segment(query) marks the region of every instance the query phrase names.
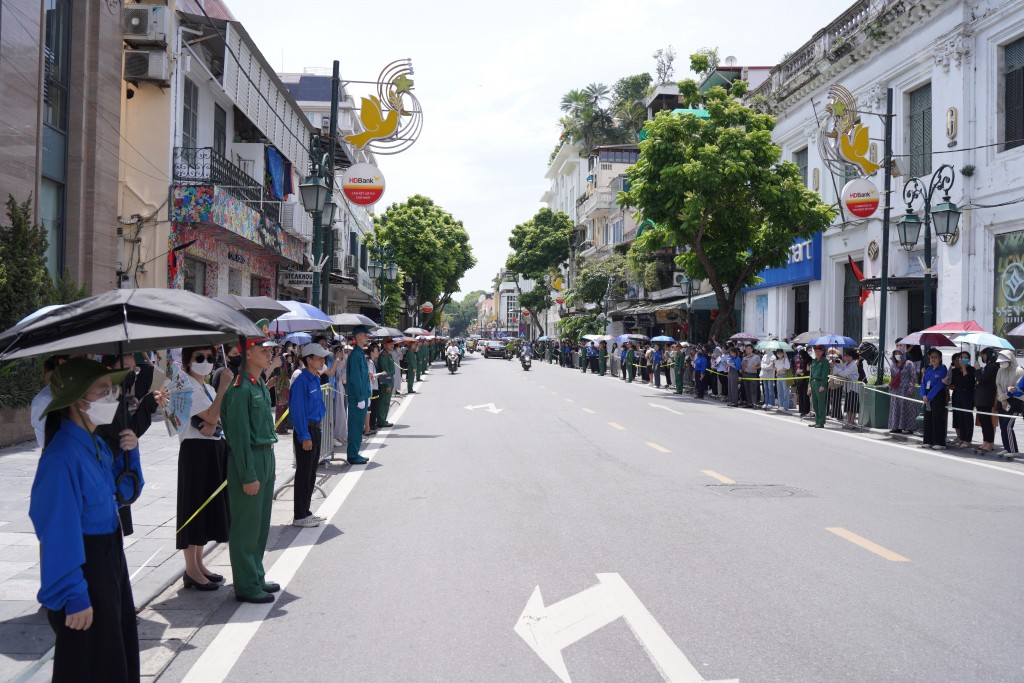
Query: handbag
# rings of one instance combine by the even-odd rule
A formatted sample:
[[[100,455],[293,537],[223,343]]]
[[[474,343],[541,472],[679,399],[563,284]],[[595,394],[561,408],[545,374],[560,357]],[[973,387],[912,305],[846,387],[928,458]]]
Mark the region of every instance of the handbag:
[[[890,387],[893,389],[899,389],[901,382],[901,373],[898,369],[891,377],[890,382]]]

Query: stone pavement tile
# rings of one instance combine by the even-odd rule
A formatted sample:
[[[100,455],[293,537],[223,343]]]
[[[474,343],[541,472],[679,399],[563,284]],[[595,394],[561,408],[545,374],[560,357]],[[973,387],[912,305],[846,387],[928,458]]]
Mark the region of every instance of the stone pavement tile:
[[[19,619],[13,619],[0,625],[0,642],[4,642],[4,649],[8,656],[21,659],[20,655],[40,655],[44,653],[54,644],[54,634],[48,623],[23,622]]]
[[[33,598],[32,600],[4,600],[0,601],[0,624],[16,618],[20,618],[30,621],[34,620],[40,623],[46,623],[45,614],[37,601]]]
[[[37,543],[32,545],[13,545],[0,547],[0,560],[7,561],[18,562],[25,561],[38,562],[40,553]]]
[[[0,547],[12,545],[24,545],[37,546],[38,544],[34,533],[24,533],[0,531]]]
[[[0,583],[0,601],[7,600],[35,600],[39,587],[39,580],[37,578],[33,580],[28,579],[18,580],[8,580]]]
[[[147,609],[140,613],[139,636],[140,640],[158,640],[175,639],[186,641],[191,638],[209,614],[209,609],[203,609],[159,610]]]
[[[10,561],[5,559],[0,561],[0,582],[16,577],[19,574],[32,567],[36,563],[31,561]]]

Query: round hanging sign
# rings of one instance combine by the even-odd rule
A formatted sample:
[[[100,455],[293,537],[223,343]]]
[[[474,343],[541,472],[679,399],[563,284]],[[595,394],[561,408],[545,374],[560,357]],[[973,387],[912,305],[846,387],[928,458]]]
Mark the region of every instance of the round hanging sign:
[[[352,166],[344,171],[342,175],[342,189],[346,198],[354,204],[365,206],[375,204],[381,197],[385,188],[384,176],[376,166],[365,163],[360,163]]]
[[[432,302],[427,302],[421,305],[421,311],[426,314],[430,314],[434,309]]]
[[[872,182],[864,178],[855,178],[845,185],[841,194],[843,204],[850,213],[859,218],[865,218],[874,214],[878,207],[880,202],[879,192]]]

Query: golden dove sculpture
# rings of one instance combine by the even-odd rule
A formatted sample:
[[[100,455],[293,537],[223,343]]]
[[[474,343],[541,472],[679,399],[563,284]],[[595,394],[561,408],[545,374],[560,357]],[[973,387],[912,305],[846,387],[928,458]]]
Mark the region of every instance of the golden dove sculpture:
[[[387,138],[394,134],[398,127],[399,121],[399,111],[395,109],[388,109],[386,115],[379,99],[373,95],[362,98],[362,107],[360,113],[360,119],[365,130],[361,133],[345,136],[344,140],[360,149],[373,140]]]
[[[840,154],[844,160],[859,167],[865,176],[870,175],[879,169],[880,165],[873,162],[867,156],[870,144],[869,132],[868,127],[862,124],[857,124],[847,133],[839,134]]]

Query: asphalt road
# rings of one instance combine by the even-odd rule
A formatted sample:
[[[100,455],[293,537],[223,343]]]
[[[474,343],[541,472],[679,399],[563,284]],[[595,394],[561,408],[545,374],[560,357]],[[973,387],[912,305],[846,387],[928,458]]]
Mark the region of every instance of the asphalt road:
[[[811,430],[797,420],[735,409],[543,364],[526,373],[514,362],[470,356],[453,377],[438,363],[379,446],[369,467],[345,475],[320,510],[337,511],[325,528],[301,531],[267,576],[287,584],[265,620],[253,605],[223,615],[204,628],[159,680],[223,680],[541,682],[560,679],[515,629],[537,586],[549,613],[536,603],[519,629],[537,639],[549,662],[561,655],[572,682],[736,680],[752,682],[1024,681],[1021,616],[1024,612],[1024,468],[965,460],[835,430]]]

